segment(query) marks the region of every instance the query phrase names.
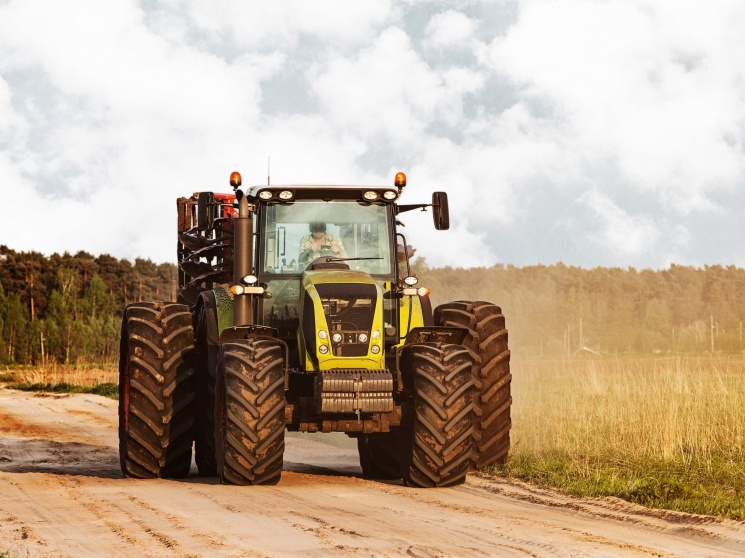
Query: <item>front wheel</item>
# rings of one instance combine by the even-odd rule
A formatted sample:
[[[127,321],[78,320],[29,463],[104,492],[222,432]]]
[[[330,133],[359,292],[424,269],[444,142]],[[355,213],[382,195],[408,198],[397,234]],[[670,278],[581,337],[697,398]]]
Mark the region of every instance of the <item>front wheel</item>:
[[[276,484],[280,479],[283,463],[286,401],[285,394],[284,362],[280,343],[270,339],[250,339],[225,342],[219,349],[216,382],[215,433],[217,472],[220,482],[239,485],[261,485]]]
[[[404,349],[402,356],[402,369],[413,389],[409,407],[402,429],[403,434],[402,453],[402,471],[405,484],[416,487],[441,487],[464,483],[469,467],[469,462],[472,446],[473,418],[473,391],[474,385],[471,375],[473,360],[471,353],[461,345],[435,343],[412,344]]]

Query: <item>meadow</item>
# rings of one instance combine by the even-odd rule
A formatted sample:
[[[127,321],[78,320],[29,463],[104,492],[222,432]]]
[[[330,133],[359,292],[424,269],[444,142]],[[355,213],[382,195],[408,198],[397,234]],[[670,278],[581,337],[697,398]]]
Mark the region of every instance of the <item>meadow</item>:
[[[628,357],[604,357],[561,359],[514,359],[512,363],[513,422],[511,459],[507,465],[491,468],[495,474],[561,489],[578,496],[614,496],[652,507],[745,519],[745,359],[741,356],[705,356]]]

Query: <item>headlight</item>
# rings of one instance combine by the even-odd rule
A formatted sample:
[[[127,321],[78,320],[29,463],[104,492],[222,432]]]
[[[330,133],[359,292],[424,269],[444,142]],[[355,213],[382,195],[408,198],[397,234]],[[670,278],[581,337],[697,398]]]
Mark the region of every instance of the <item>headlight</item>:
[[[377,192],[373,191],[366,191],[363,193],[363,197],[365,200],[372,201],[377,200],[378,196]]]
[[[405,278],[404,279],[404,283],[407,285],[412,286],[417,285],[418,281],[417,277],[413,276],[409,276]]]
[[[380,331],[376,330],[373,330],[372,333],[372,338],[374,339],[378,339],[380,336]]]
[[[320,353],[324,355],[327,354],[329,349],[328,348],[326,345],[320,345],[318,350],[319,350]]]
[[[262,190],[259,194],[260,199],[264,200],[268,200],[272,198],[273,194],[272,192],[267,190]]]
[[[388,190],[383,193],[383,197],[387,200],[393,200],[397,198],[397,194],[396,192],[391,190]]]
[[[342,334],[338,332],[337,332],[332,335],[332,340],[334,343],[338,343],[341,342],[342,338]]]
[[[255,284],[258,280],[256,276],[252,275],[247,275],[242,278],[243,283],[247,285],[251,285]]]
[[[291,191],[285,190],[286,191],[281,191],[279,194],[279,198],[282,200],[289,200],[293,198],[293,194]]]
[[[328,335],[326,331],[324,330],[319,330],[318,333],[318,337],[321,339],[327,339]]]
[[[373,345],[371,349],[371,352],[374,354],[378,354],[380,351],[380,347],[377,345]]]
[[[362,343],[366,343],[368,340],[368,335],[365,333],[360,333],[358,337],[359,342]]]
[[[235,295],[240,295],[244,293],[244,287],[240,285],[234,285],[230,287],[230,291]]]

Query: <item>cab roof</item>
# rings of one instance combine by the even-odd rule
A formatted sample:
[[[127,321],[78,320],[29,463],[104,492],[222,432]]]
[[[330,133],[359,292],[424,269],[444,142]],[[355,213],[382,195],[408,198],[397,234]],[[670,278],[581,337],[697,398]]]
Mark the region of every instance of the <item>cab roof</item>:
[[[297,200],[318,200],[329,201],[338,200],[342,201],[355,200],[368,203],[377,202],[391,203],[396,201],[401,193],[397,188],[389,186],[356,186],[334,185],[268,185],[266,186],[252,186],[246,192],[248,196],[266,202],[274,201],[279,202],[289,202]]]

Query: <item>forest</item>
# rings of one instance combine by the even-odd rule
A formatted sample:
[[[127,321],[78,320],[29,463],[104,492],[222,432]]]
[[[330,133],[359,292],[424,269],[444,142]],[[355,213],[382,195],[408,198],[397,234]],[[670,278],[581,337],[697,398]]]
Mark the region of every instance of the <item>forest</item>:
[[[745,269],[732,266],[695,267],[672,265],[667,269],[601,268],[587,269],[559,264],[519,267],[501,264],[482,268],[430,268],[422,257],[413,262],[412,270],[419,278],[419,285],[431,288],[433,306],[453,300],[488,300],[502,307],[505,314],[513,353],[540,356],[578,355],[587,354],[735,352],[744,350],[743,321],[745,314]],[[37,252],[18,252],[0,245],[0,364],[103,364],[117,361],[121,312],[128,303],[145,300],[175,300],[177,285],[177,267],[171,263],[157,264],[145,259],[120,260],[106,254],[94,256],[85,252],[44,255]]]
[[[175,264],[157,264],[145,259],[136,259],[133,263],[106,255],[94,256],[85,252],[56,254],[47,257],[37,252],[16,252],[6,246],[0,246],[0,364],[102,364],[118,361],[121,310],[129,303],[146,300],[175,300],[177,288],[177,273]]]

